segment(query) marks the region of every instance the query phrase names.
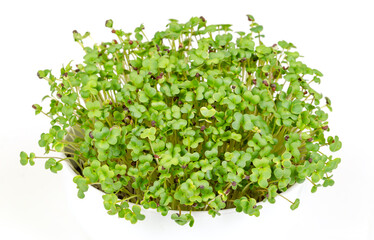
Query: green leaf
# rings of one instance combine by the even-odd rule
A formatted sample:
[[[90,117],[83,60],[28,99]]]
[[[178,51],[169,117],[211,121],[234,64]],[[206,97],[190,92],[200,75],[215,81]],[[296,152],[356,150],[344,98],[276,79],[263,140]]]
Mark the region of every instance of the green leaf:
[[[104,206],[106,210],[108,210],[115,209],[115,205],[118,199],[116,195],[114,194],[106,194],[102,196],[102,197],[104,201]],[[79,181],[79,184],[82,184],[77,186],[84,186],[85,188],[85,184],[84,183]]]
[[[173,156],[169,154],[162,154],[160,157],[160,165],[167,169],[168,169],[173,165],[177,165],[179,162],[178,158]]]
[[[200,108],[200,111],[202,115],[206,118],[210,118],[215,115],[216,111],[214,108],[210,109],[206,108],[207,107],[204,107]]]
[[[263,30],[263,26],[259,25],[255,26],[257,27],[252,27],[250,30],[255,33],[259,33]]]
[[[278,45],[281,47],[285,49],[289,49],[290,48],[290,44],[283,40],[282,41],[278,41]]]
[[[109,28],[112,28],[113,24],[113,20],[111,19],[110,19],[105,22],[105,26]]]
[[[338,136],[335,136],[334,140],[330,143],[329,147],[330,151],[335,152],[341,149],[342,145],[342,142],[340,141]]]
[[[296,114],[300,114],[302,112],[303,108],[303,107],[300,101],[294,101],[293,103],[292,101],[291,108],[291,113]]]
[[[268,189],[268,197],[269,199],[274,198],[277,196],[277,190],[278,190],[276,186],[275,185],[271,185]]]
[[[259,103],[261,99],[260,96],[256,95],[253,95],[249,97],[250,104],[251,103],[255,105]]]
[[[289,152],[284,152],[282,155],[282,159],[285,160],[290,160],[292,156],[293,155]]]
[[[145,215],[141,214],[141,208],[137,205],[133,205],[132,210],[133,211],[135,215],[137,220],[143,220],[145,219]]]
[[[284,160],[282,163],[283,167],[288,168],[289,168],[293,165],[292,164],[290,160]]]
[[[61,170],[62,170],[63,166],[60,162],[58,162],[53,158],[49,158],[45,163],[45,169],[49,169],[52,171],[50,172],[56,173]]]
[[[253,130],[254,126],[254,124],[252,122],[250,115],[246,114],[244,114],[243,123],[243,129],[247,131]]]
[[[149,98],[147,96],[145,92],[141,91],[142,92],[138,92],[139,100],[141,103],[147,103],[149,102]]]
[[[243,116],[240,112],[236,112],[234,115],[234,117],[235,121],[232,124],[233,129],[238,130],[240,129],[242,120],[243,120]]]
[[[148,97],[153,98],[156,94],[157,92],[155,88],[151,87],[149,83],[146,83],[144,86],[144,90]]]
[[[297,198],[291,206],[290,205],[291,210],[296,210],[294,209],[298,208],[299,204],[300,204],[300,200]]]
[[[184,119],[178,119],[180,120],[175,120],[172,124],[172,129],[177,130],[179,130],[186,126],[187,126],[187,121]]]
[[[108,142],[104,140],[99,140],[101,141],[97,141],[95,144],[95,145],[98,149],[102,149],[105,150],[109,148],[109,144]]]
[[[42,108],[41,106],[37,104],[34,104],[32,105],[35,110],[35,115],[38,115],[40,112],[41,114]]]
[[[128,107],[133,117],[134,116],[136,118],[141,118],[143,113],[146,112],[147,108],[144,107],[144,106],[137,103],[133,103],[135,104]],[[153,101],[152,104],[153,106]]]
[[[158,111],[160,111],[168,108],[167,104],[163,101],[152,101],[151,105],[152,107],[153,108]],[[147,111],[146,110],[146,109],[145,107],[143,112]]]
[[[169,58],[168,60],[167,56],[162,56],[158,61],[158,67],[161,68],[165,68],[167,67],[169,63]]]
[[[92,167],[85,167],[83,170],[83,175],[89,179],[91,183],[94,183],[98,181],[98,177],[96,173],[95,172]]]
[[[28,156],[23,150],[20,154],[20,163],[25,166],[26,164],[27,166],[28,160]]]
[[[314,183],[317,183],[320,179],[320,175],[319,177],[318,173],[313,173],[311,178]]]
[[[118,121],[122,121],[125,117],[125,114],[122,112],[115,111],[113,114],[114,118]]]
[[[323,187],[332,186],[334,185],[335,181],[332,179],[326,179],[323,184]]]
[[[64,149],[64,144],[59,142],[60,143],[57,143],[54,147],[54,149],[58,152],[62,152]]]
[[[154,141],[155,139],[156,128],[152,127],[150,128],[144,129],[140,136],[142,138],[147,138],[151,141]]]
[[[56,160],[53,158],[49,158],[45,163],[45,169],[50,169],[52,166],[56,165]]]
[[[193,102],[195,97],[194,93],[192,92],[187,92],[185,98],[186,101],[189,102]]]
[[[92,102],[86,102],[86,106],[88,111],[89,109],[88,116],[89,118],[100,117],[101,117],[101,111],[99,110],[100,108],[100,103],[99,101],[96,101]]]
[[[138,88],[142,88],[144,83],[143,78],[143,76],[139,74],[135,71],[132,71],[129,76],[131,81],[132,81],[133,85]]]
[[[156,141],[151,142],[153,150],[156,152],[158,152],[162,151],[165,147],[165,142],[159,139],[156,139]]]
[[[137,32],[135,35],[136,40],[141,41],[143,38],[143,36],[139,33]]]
[[[266,55],[271,53],[272,51],[273,50],[269,47],[264,46],[266,45],[261,45],[256,47],[256,52],[258,52],[258,53]]]
[[[89,74],[94,74],[98,72],[98,68],[93,64],[87,64],[85,67],[85,72]]]
[[[251,154],[249,153],[243,153],[243,155],[242,153],[240,157],[235,163],[236,165],[242,168],[246,167],[251,161]]]
[[[242,138],[242,135],[232,132],[230,136],[230,139],[232,139],[238,142],[240,142]]]
[[[177,119],[181,118],[181,110],[179,106],[177,106],[173,105],[171,109],[173,118]]]
[[[258,183],[260,187],[265,188],[268,186],[268,182],[267,179],[263,178],[259,178]]]
[[[50,168],[51,172],[56,173],[61,170],[63,169],[63,165],[59,162],[58,161],[55,165]]]
[[[184,225],[188,223],[189,223],[189,226],[192,227],[194,223],[194,219],[191,214],[183,214],[180,216],[177,214],[175,213],[171,215],[171,219],[173,219],[176,223],[180,225]]]
[[[240,48],[251,50],[254,50],[255,43],[250,39],[246,38],[244,38],[238,41],[240,42],[238,44]]]
[[[35,155],[35,153],[31,152],[29,158],[29,162],[32,167],[35,163],[34,161]]]
[[[254,216],[258,217],[260,213],[259,214],[259,210],[263,207],[261,205],[257,206],[256,205],[256,200],[252,198],[240,197],[242,198],[236,199],[234,202],[235,207],[236,205],[236,211],[239,212],[243,212],[251,216],[255,215]]]

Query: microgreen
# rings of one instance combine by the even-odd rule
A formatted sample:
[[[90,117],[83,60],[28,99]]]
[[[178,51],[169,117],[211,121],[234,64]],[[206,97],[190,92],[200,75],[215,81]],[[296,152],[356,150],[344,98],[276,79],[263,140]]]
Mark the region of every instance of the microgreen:
[[[312,84],[320,84],[321,72],[306,65],[299,60],[300,56],[292,43],[282,41],[267,47],[263,42],[263,26],[259,25],[252,15],[248,15],[250,32],[233,32],[228,24],[208,25],[204,17],[194,17],[184,24],[172,19],[164,31],[158,31],[150,40],[144,33],[144,25],[139,25],[132,34],[116,28],[111,19],[105,23],[116,39],[86,47],[83,41],[90,33],[81,34],[73,30],[73,39],[80,44],[85,52],[84,61],[74,67],[70,63],[61,68],[59,77],[52,74],[51,70],[39,70],[36,76],[47,81],[50,86],[51,94],[42,98],[51,102],[47,111],[37,104],[32,105],[36,114],[42,113],[52,119],[50,131],[40,135],[39,146],[45,148],[46,155],[52,151],[65,153],[67,157],[36,157],[34,153],[20,152],[21,165],[34,165],[34,159],[47,158],[45,168],[55,173],[62,169],[61,161],[68,161],[78,174],[73,180],[77,186],[79,198],[83,198],[90,185],[100,188],[103,192],[104,208],[112,215],[116,214],[132,223],[145,219],[139,206],[156,209],[164,216],[171,210],[178,210],[179,214],[172,214],[171,218],[181,225],[195,223],[191,211],[206,211],[214,217],[223,209],[232,208],[250,215],[259,216],[262,201],[273,203],[278,195],[290,202],[292,211],[299,206],[300,200],[291,201],[281,194],[296,183],[301,183],[307,180],[312,184],[312,193],[320,186],[326,187],[334,184],[331,173],[340,164],[340,158],[332,158],[321,151],[324,146],[334,153],[343,146],[338,136],[325,136],[330,130],[325,109],[331,110],[331,100],[325,96],[326,104],[321,106],[323,95],[312,88]],[[182,210],[190,212],[182,214]]]

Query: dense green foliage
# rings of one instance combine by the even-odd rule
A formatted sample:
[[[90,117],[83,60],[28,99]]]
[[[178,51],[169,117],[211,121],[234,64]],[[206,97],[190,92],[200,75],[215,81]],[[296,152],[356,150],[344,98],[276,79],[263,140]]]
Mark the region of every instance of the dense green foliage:
[[[42,113],[52,119],[50,131],[42,134],[39,144],[47,153],[54,151],[69,154],[66,158],[49,158],[44,165],[54,173],[62,169],[61,161],[73,159],[78,175],[73,179],[78,188],[78,197],[83,198],[88,186],[93,184],[104,192],[104,206],[110,214],[115,214],[134,223],[145,218],[138,205],[129,206],[129,202],[140,204],[145,208],[154,208],[165,216],[170,209],[193,211],[207,210],[214,218],[222,208],[235,208],[239,212],[257,216],[262,206],[257,204],[264,200],[274,203],[276,197],[293,185],[309,179],[314,193],[321,184],[326,187],[334,184],[330,172],[337,167],[341,159],[326,155],[319,150],[325,145],[333,152],[341,148],[340,138],[324,135],[329,130],[325,108],[331,109],[331,101],[326,97],[326,105],[320,106],[322,95],[314,90],[309,84],[320,83],[321,72],[308,67],[299,60],[299,53],[291,50],[296,46],[285,41],[269,46],[263,44],[262,26],[257,24],[249,14],[250,33],[238,32],[235,40],[230,25],[208,25],[203,17],[195,17],[183,24],[171,19],[165,31],[158,32],[149,41],[143,31],[143,25],[135,29],[135,35],[113,28],[113,21],[109,20],[105,24],[118,39],[91,46],[84,46],[83,41],[90,33],[82,35],[74,30],[74,40],[80,44],[85,51],[84,62],[73,68],[70,63],[61,69],[61,77],[55,77],[50,70],[39,71],[37,76],[48,81],[52,93],[42,99],[50,98],[50,109],[45,113],[40,105],[33,104],[36,114]],[[193,225],[194,220],[191,214],[180,214],[171,215],[177,223]],[[34,165],[35,154],[21,152],[21,163]],[[293,201],[290,209],[298,208],[299,199]],[[67,140],[66,135],[74,137],[74,142]]]

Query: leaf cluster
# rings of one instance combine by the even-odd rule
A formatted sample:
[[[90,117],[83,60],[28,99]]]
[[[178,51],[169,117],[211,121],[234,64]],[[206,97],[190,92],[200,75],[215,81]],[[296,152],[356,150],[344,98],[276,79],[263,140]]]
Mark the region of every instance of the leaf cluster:
[[[340,164],[340,158],[333,158],[320,151],[325,145],[333,152],[338,151],[342,145],[338,136],[325,136],[329,129],[325,108],[331,110],[331,100],[326,97],[326,104],[321,106],[323,95],[312,88],[311,84],[320,83],[321,72],[306,65],[299,60],[300,56],[292,43],[284,41],[268,46],[263,43],[263,27],[249,14],[250,32],[233,32],[228,24],[208,25],[204,17],[194,17],[184,24],[172,19],[165,30],[157,32],[150,41],[143,31],[143,25],[136,28],[132,34],[113,27],[113,20],[108,20],[104,26],[110,28],[116,39],[91,46],[85,46],[83,41],[90,33],[82,35],[74,31],[74,40],[81,45],[85,53],[83,63],[74,66],[70,63],[62,68],[59,77],[52,74],[52,70],[40,70],[37,77],[47,80],[51,94],[42,98],[50,100],[48,113],[38,104],[33,105],[36,114],[42,113],[51,118],[51,130],[42,134],[38,144],[48,153],[52,151],[63,152],[68,156],[59,160],[50,157],[45,164],[46,169],[56,172],[62,169],[61,161],[69,160],[79,174],[73,179],[78,189],[78,197],[83,198],[90,184],[104,191],[104,206],[109,214],[117,214],[133,223],[144,219],[139,207],[152,208],[165,215],[172,209],[181,212],[171,216],[178,224],[195,223],[191,214],[181,214],[182,210],[193,211],[207,211],[214,217],[223,209],[232,208],[250,215],[258,216],[262,207],[259,203],[264,200],[274,203],[276,197],[296,183],[311,181],[313,193],[320,186],[330,186],[334,184],[331,172]],[[20,154],[22,164],[34,164],[35,154]],[[298,199],[290,204],[292,210],[300,204]],[[130,208],[128,202],[138,204]]]

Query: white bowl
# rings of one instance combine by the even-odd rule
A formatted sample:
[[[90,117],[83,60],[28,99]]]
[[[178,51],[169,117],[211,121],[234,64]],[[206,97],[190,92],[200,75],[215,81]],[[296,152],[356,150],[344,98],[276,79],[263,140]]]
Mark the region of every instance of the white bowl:
[[[129,239],[129,237],[133,237],[137,239],[189,239],[198,237],[198,239],[208,238],[210,239],[215,236],[219,239],[238,237],[243,237],[248,227],[257,225],[268,218],[293,213],[290,209],[290,203],[280,197],[276,197],[276,204],[271,204],[267,202],[258,203],[264,207],[260,211],[260,217],[250,216],[243,213],[237,213],[235,209],[226,209],[220,211],[221,215],[214,218],[205,211],[200,211],[192,212],[195,222],[192,228],[187,225],[181,226],[177,224],[170,218],[172,213],[176,213],[178,211],[169,211],[168,216],[163,216],[154,209],[146,209],[142,208],[142,212],[146,217],[144,221],[139,221],[135,224],[132,224],[128,221],[115,215],[108,215],[103,205],[102,192],[94,187],[90,186],[84,199],[78,199],[76,185],[72,180],[76,174],[68,164],[64,164],[64,168],[62,172],[66,178],[66,182],[65,186],[69,205],[72,212],[77,221],[85,232],[90,236],[90,239],[107,239],[112,236],[115,239]],[[305,190],[305,184],[296,184],[282,194],[288,198],[293,199],[300,197]]]

